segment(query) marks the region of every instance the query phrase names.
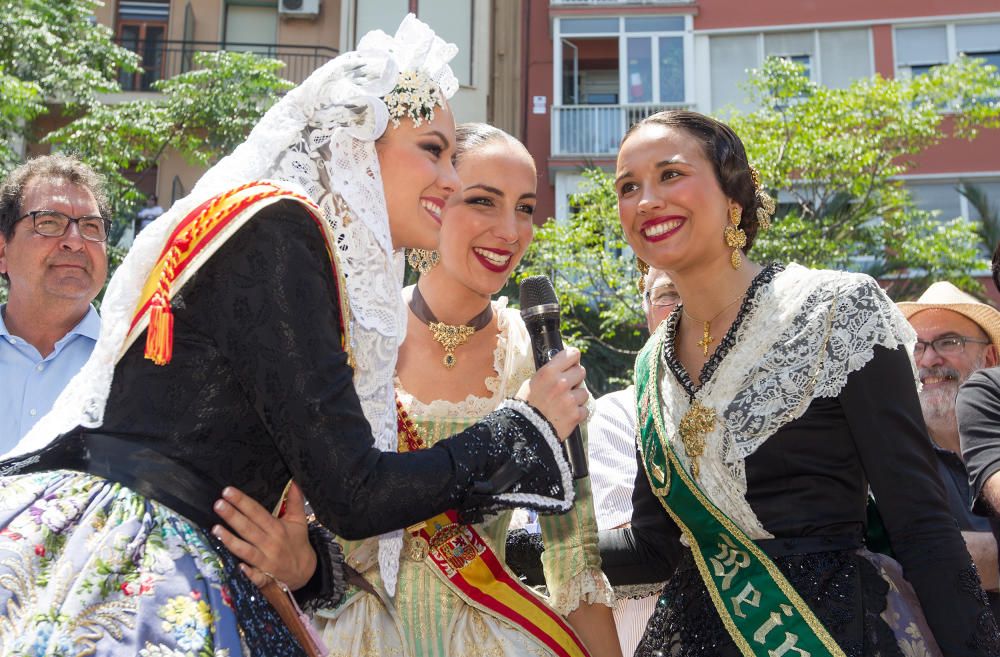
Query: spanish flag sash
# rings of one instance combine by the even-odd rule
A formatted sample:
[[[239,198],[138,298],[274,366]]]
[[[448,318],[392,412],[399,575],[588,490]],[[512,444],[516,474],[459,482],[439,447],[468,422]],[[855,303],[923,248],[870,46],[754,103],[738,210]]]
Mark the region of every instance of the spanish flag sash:
[[[338,264],[333,236],[320,208],[307,198],[270,182],[256,181],[227,191],[205,201],[181,220],[167,239],[158,259],[147,278],[131,322],[128,334],[119,354],[119,360],[137,338],[146,330],[145,357],[158,365],[167,365],[172,358],[173,326],[171,298],[223,244],[264,207],[283,200],[296,201],[306,208],[324,237],[331,264],[331,274],[337,282],[338,301],[340,305],[342,345],[349,355],[349,309],[344,291],[342,271]]]
[[[716,610],[733,641],[745,657],[845,657],[843,651],[784,575],[759,547],[705,495],[679,461],[663,418],[659,383],[661,375],[662,351],[665,332],[660,329],[639,354],[634,371],[639,417],[639,442],[645,470],[653,492],[688,540],[696,565]]]
[[[518,579],[496,555],[474,526],[460,523],[456,511],[450,510],[407,529],[406,550],[410,559],[427,563],[449,588],[468,604],[482,612],[523,629],[541,646],[561,657],[590,657],[585,646],[566,621]],[[424,449],[426,445],[402,405],[397,398],[397,422],[400,452]]]

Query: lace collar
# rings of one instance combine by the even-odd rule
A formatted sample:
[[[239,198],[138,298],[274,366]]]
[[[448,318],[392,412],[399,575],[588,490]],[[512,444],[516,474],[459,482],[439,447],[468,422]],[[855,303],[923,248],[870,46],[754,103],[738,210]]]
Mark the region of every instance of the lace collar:
[[[683,305],[678,305],[666,320],[663,356],[664,362],[692,400],[697,393],[711,378],[736,341],[736,336],[741,326],[757,305],[758,291],[773,280],[776,275],[785,269],[784,264],[772,263],[763,268],[752,280],[735,319],[716,349],[703,366],[699,376],[702,385],[696,386],[676,355],[676,332],[682,312]]]
[[[720,346],[717,360],[700,387],[695,389],[671,366],[673,337],[678,317],[661,325],[654,337],[667,366],[657,384],[667,440],[678,445],[677,456],[686,469],[691,467],[690,459],[681,445],[676,429],[694,400],[715,413],[717,420],[713,429],[705,435],[705,452],[699,459],[700,472],[699,485],[711,501],[754,539],[770,538],[746,500],[745,459],[786,424],[802,416],[815,398],[837,396],[852,373],[862,369],[875,355],[875,347],[911,350],[916,335],[895,305],[869,276],[844,272],[811,270],[791,263],[783,269],[770,267],[766,285],[763,271],[731,331],[732,338]]]

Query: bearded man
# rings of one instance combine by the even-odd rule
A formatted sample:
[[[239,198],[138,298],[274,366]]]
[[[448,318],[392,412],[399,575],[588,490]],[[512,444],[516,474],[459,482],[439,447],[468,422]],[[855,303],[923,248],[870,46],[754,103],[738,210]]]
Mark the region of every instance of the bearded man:
[[[1000,341],[1000,311],[963,292],[949,282],[937,282],[930,286],[916,302],[905,302],[897,304],[915,330],[918,340],[913,351],[922,387],[919,396],[922,412],[938,458],[938,468],[948,495],[948,501],[987,591],[995,613],[999,612],[997,543],[986,519],[973,514],[971,510],[972,498],[966,466],[962,458],[956,407],[959,388],[975,371],[997,366]]]

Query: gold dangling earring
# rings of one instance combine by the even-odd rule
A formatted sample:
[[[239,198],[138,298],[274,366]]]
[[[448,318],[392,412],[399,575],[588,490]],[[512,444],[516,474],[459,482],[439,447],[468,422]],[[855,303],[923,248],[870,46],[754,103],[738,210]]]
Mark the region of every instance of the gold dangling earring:
[[[733,248],[731,255],[731,264],[734,269],[738,270],[742,264],[742,257],[741,250],[747,245],[747,237],[745,231],[739,227],[743,210],[738,206],[732,206],[729,211],[729,215],[730,225],[726,226],[724,233],[725,242],[728,247]]]
[[[645,292],[645,278],[650,268],[648,264],[641,259],[637,257],[637,268],[640,274],[637,283],[638,288],[641,293]]]
[[[410,249],[407,253],[407,262],[414,270],[421,274],[426,274],[437,265],[440,259],[439,253],[435,250],[417,249]]]

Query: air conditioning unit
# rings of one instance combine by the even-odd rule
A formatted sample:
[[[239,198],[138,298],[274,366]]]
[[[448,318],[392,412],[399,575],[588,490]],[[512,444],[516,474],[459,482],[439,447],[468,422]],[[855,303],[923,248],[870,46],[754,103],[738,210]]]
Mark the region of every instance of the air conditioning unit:
[[[320,7],[320,0],[279,0],[278,5],[279,14],[285,17],[292,18],[313,18],[319,15]]]

